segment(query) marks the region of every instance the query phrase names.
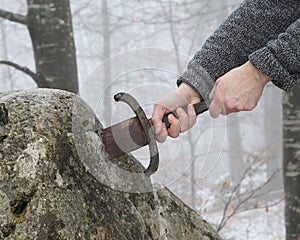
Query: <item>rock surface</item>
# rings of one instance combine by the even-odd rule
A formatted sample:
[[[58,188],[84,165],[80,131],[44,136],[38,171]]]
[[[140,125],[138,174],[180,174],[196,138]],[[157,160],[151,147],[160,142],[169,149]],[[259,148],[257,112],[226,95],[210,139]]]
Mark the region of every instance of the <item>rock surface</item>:
[[[99,239],[107,240],[172,239],[176,240],[185,239],[191,240],[195,239],[199,240],[220,239],[216,232],[199,216],[185,205],[167,189],[162,186],[152,186],[150,179],[141,174],[144,170],[140,163],[128,155],[114,161],[109,159],[104,150],[99,135],[101,131],[101,125],[95,117],[91,109],[77,96],[63,91],[39,89],[0,95],[0,239]]]

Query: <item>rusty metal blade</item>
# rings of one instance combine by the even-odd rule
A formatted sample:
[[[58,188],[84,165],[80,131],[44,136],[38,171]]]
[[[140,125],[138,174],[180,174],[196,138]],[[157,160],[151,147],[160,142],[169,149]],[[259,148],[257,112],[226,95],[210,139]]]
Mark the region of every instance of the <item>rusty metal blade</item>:
[[[140,122],[137,117],[131,118],[111,126],[103,130],[101,133],[102,140],[104,144],[106,152],[113,158],[117,158],[127,153],[131,152],[149,144]]]

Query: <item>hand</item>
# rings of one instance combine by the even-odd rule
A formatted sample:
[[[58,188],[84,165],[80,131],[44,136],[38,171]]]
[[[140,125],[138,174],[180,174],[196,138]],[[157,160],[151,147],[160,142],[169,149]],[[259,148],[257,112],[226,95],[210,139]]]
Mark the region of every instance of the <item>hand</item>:
[[[196,114],[192,104],[202,101],[197,91],[192,88],[188,84],[182,83],[179,88],[160,101],[154,105],[154,108],[152,116],[152,122],[154,126],[157,141],[161,142],[165,141],[168,135],[173,138],[178,137],[180,133],[186,131],[194,125],[196,121]],[[162,121],[163,115],[175,110],[179,117],[179,120],[171,114],[168,116],[168,120],[171,126],[168,130],[165,125]],[[188,105],[188,111],[187,113],[180,107]]]
[[[210,113],[213,118],[217,118],[220,114],[225,115],[234,112],[245,111],[249,111],[253,110],[256,106],[262,94],[264,88],[267,83],[272,79],[267,76],[254,67],[250,61],[241,66],[233,69],[218,79],[217,80],[214,87],[211,92],[209,97],[212,101],[209,108]]]

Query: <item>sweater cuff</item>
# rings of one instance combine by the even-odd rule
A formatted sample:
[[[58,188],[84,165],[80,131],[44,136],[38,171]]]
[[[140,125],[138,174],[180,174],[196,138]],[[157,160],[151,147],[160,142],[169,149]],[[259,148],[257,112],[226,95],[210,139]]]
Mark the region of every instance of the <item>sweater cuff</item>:
[[[289,73],[280,63],[276,58],[272,52],[266,47],[264,47],[260,49],[249,55],[249,59],[252,64],[260,71],[264,74],[268,76],[273,79],[272,80],[273,84],[285,91],[290,91],[292,88],[296,83],[296,81]]]
[[[187,69],[177,81],[177,83],[178,87],[181,83],[185,83],[189,85],[195,89],[200,95],[204,101],[208,101],[209,99],[209,95],[215,83],[211,77],[208,73],[196,60],[192,60],[189,64]]]

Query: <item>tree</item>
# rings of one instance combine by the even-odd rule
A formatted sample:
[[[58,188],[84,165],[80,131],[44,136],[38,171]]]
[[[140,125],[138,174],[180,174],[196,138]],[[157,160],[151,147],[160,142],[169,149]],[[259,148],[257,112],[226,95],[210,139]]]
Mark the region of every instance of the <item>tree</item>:
[[[114,53],[116,53],[126,46],[132,40],[130,36],[133,32],[132,27],[135,23],[133,17],[137,7],[140,5],[133,1],[129,1],[125,2],[120,0],[112,1],[103,0],[99,1],[90,0],[85,2],[85,4],[79,3],[79,9],[73,12],[73,18],[80,32],[89,36],[87,40],[90,45],[84,48],[84,54],[86,59],[87,55],[94,63],[100,61],[104,71],[99,72],[98,78],[91,82],[90,80],[84,83],[81,89],[81,94],[86,97],[87,102],[99,104],[102,121],[105,126],[111,122],[112,103],[112,90],[113,86],[112,82],[116,66],[111,66],[111,59]],[[96,94],[91,94],[96,88],[99,90]]]
[[[228,121],[228,128],[226,134],[227,132],[228,138],[228,154],[230,162],[230,168],[231,176],[230,176],[233,182],[236,183],[240,182],[240,181],[243,176],[242,174],[244,170],[244,152],[243,148],[241,135],[239,125],[239,116],[233,114],[227,117]]]
[[[6,59],[8,59],[7,42],[6,35],[6,31],[5,27],[2,23],[2,21],[0,27],[1,31],[2,45],[3,53],[3,57]],[[12,90],[14,86],[13,85],[12,77],[11,75],[11,71],[8,67],[5,72],[7,76],[9,83],[9,89]]]
[[[283,101],[283,171],[284,177],[285,199],[285,209],[286,231],[286,240],[299,240],[300,232],[300,183],[300,127],[300,104],[299,106],[300,98],[300,86],[298,86],[293,92],[284,94]]]
[[[281,131],[282,123],[282,109],[280,105],[282,101],[282,95],[279,89],[277,89],[273,84],[268,84],[265,89],[264,94],[264,106],[263,104],[265,114],[264,115],[265,139],[267,149],[266,156],[268,160],[267,165],[267,173],[269,177],[277,170],[282,168],[282,129]],[[283,189],[283,180],[281,174],[278,179],[270,184],[270,187],[274,190]]]
[[[73,35],[72,20],[69,0],[62,0],[58,1],[52,0],[27,0],[28,13],[25,15],[14,13],[0,9],[0,17],[16,23],[22,24],[27,27],[32,41],[32,46],[34,54],[36,71],[34,72],[25,66],[21,66],[17,64],[7,60],[0,61],[0,64],[5,64],[23,72],[31,77],[36,83],[38,87],[58,88],[76,93],[78,92],[78,83],[76,57],[75,45]]]

